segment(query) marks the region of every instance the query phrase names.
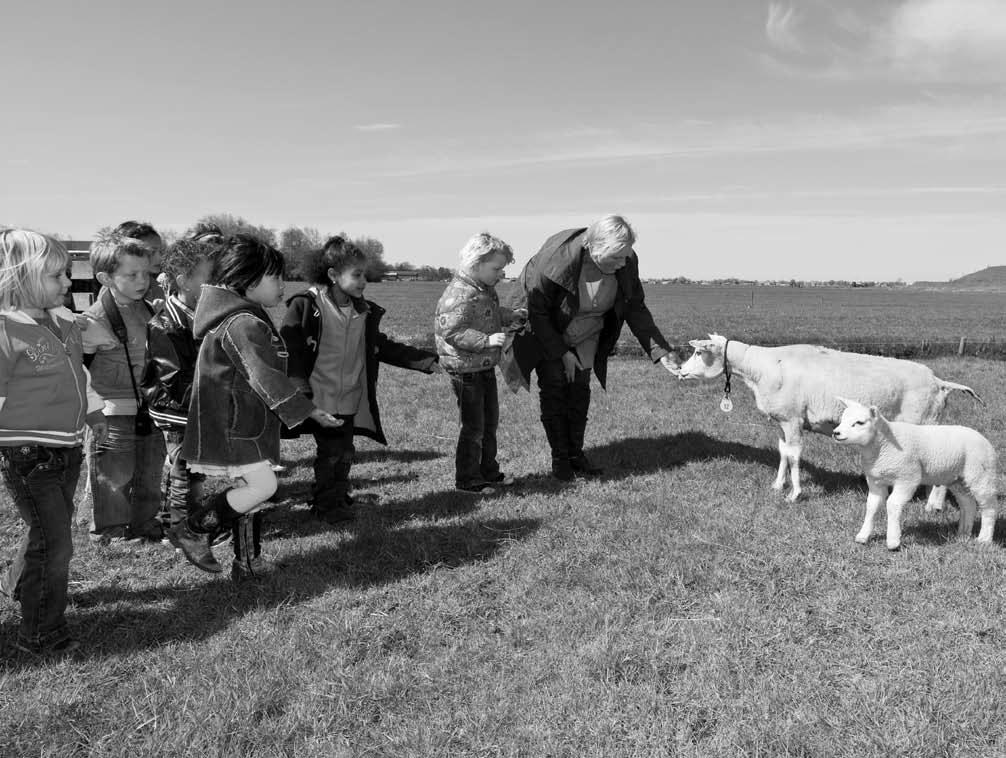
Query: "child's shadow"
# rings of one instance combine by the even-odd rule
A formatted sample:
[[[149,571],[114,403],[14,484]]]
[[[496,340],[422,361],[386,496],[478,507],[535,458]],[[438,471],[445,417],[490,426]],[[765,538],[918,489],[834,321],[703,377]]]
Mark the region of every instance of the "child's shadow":
[[[390,583],[438,567],[453,567],[488,560],[515,540],[526,539],[540,527],[539,519],[486,519],[445,526],[429,525],[389,529],[372,522],[341,543],[292,552],[280,556],[282,566],[262,580],[236,585],[224,576],[185,585],[167,584],[136,590],[104,586],[71,595],[71,622],[82,634],[81,657],[99,658],[152,648],[177,640],[198,641],[213,636],[250,611],[297,604],[341,586],[359,589]],[[9,666],[32,666],[38,661],[16,658],[0,663]],[[230,548],[222,546],[216,550],[222,559]]]

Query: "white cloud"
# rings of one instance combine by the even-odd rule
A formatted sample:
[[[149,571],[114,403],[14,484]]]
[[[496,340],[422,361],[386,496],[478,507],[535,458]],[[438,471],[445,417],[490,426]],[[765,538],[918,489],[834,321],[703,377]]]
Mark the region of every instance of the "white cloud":
[[[403,125],[396,123],[372,123],[353,126],[357,131],[368,132],[390,131],[400,129]]]
[[[1006,0],[901,0],[891,5],[874,4],[833,8],[824,3],[806,4],[798,17],[795,7],[773,2],[769,3],[765,34],[773,52],[765,60],[772,70],[790,75],[839,80],[887,79],[925,83],[1000,84],[1006,82]]]
[[[803,47],[797,35],[796,27],[798,22],[796,9],[792,6],[785,6],[781,3],[772,2],[769,6],[765,30],[768,40],[777,48],[786,52],[803,52]]]
[[[889,33],[881,42],[894,67],[910,76],[934,80],[979,77],[1006,81],[1006,3],[1001,0],[909,0],[895,10],[890,20]]]

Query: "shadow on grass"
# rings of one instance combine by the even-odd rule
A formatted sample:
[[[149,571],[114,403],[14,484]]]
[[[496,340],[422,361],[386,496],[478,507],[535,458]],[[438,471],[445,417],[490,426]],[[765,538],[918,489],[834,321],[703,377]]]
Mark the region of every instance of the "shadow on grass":
[[[96,588],[72,594],[71,622],[82,636],[81,658],[104,658],[156,647],[174,641],[203,641],[231,625],[233,621],[249,612],[304,602],[336,588],[365,588],[389,583],[439,568],[453,568],[490,559],[510,543],[527,538],[541,526],[537,519],[484,519],[449,525],[434,525],[389,529],[374,520],[364,520],[353,534],[342,542],[282,555],[282,567],[260,581],[234,585],[225,575],[215,580],[183,585],[162,585],[136,590],[112,586]],[[0,662],[0,667],[32,667],[39,661],[17,657]],[[226,566],[231,547],[222,545],[215,550]],[[14,635],[14,629],[5,629],[5,638]]]
[[[354,464],[392,462],[408,463],[433,460],[445,457],[445,453],[435,450],[418,450],[387,448],[356,450],[354,457]],[[286,448],[282,459],[283,465],[294,466],[301,464],[312,464],[315,457],[315,449],[313,443],[305,446],[304,451],[293,455]]]
[[[591,461],[605,470],[600,480],[615,480],[638,474],[671,469],[695,461],[715,459],[730,459],[762,465],[774,472],[779,464],[779,454],[777,449],[762,448],[712,437],[702,432],[689,431],[684,433],[642,438],[626,438],[585,450]],[[807,477],[826,492],[844,491],[864,487],[864,478],[859,475],[827,469],[805,460],[801,460],[802,476]],[[522,491],[539,487],[545,492],[559,491],[563,487],[548,476],[541,478],[533,477],[519,483]]]

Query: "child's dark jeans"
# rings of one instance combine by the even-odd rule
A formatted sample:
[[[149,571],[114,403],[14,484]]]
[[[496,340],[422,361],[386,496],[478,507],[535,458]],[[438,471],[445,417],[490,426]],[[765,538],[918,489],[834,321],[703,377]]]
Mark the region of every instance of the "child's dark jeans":
[[[190,472],[187,467],[187,463],[181,455],[181,450],[184,439],[184,430],[164,429],[163,434],[167,453],[165,463],[167,485],[166,494],[159,517],[165,528],[172,527],[187,516],[190,508],[201,503],[204,475]]]
[[[453,390],[458,402],[460,417],[460,429],[456,452],[456,483],[460,488],[493,481],[499,477],[500,471],[497,459],[497,440],[496,436],[499,419],[498,397],[495,368],[467,373],[449,373]]]
[[[35,648],[49,647],[70,637],[64,616],[66,606],[69,565],[72,553],[71,526],[75,492],[81,468],[82,448],[30,446],[0,447],[0,472],[19,514],[29,527],[2,584],[5,592],[21,602],[22,614],[19,639]]]
[[[354,437],[354,414],[346,415],[336,414],[336,418],[342,419],[344,423],[340,428],[317,428],[314,432],[314,437],[317,444],[317,452],[314,464],[314,484],[312,490],[314,508],[320,513],[347,508],[351,505],[349,475],[355,454]]]

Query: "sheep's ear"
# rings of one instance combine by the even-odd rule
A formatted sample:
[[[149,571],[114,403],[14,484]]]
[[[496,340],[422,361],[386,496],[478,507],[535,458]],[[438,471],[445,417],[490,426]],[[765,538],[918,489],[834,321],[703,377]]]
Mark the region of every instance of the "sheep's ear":
[[[697,350],[701,350],[704,344],[699,340],[690,340],[689,345],[693,348]]]
[[[879,417],[879,413],[878,409],[876,405],[871,405],[869,409],[870,418],[875,420]]]
[[[840,396],[836,396],[836,400],[845,407],[849,407],[851,401],[847,399]]]

